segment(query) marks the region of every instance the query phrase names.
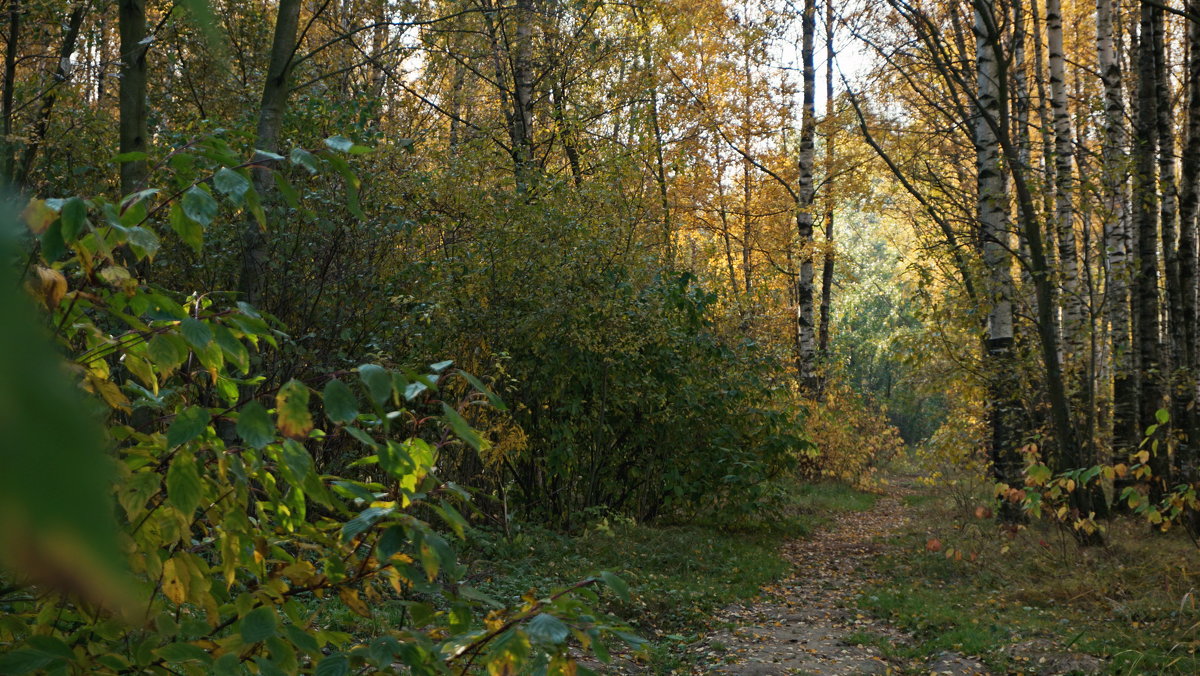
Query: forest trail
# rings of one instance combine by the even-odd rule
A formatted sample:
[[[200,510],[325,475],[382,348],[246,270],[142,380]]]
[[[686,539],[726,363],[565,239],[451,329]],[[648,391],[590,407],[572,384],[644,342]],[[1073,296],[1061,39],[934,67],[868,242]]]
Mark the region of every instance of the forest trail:
[[[856,609],[856,599],[873,580],[868,562],[888,547],[887,537],[897,533],[909,522],[909,511],[902,498],[911,491],[894,483],[869,511],[840,513],[832,524],[809,537],[787,543],[782,550],[793,566],[789,577],[764,589],[758,601],[726,608],[715,617],[715,625],[727,627],[705,638],[693,649],[698,656],[693,672],[754,675],[803,674],[830,676],[861,674],[933,673],[960,676],[991,673],[980,662],[947,652],[926,665],[888,661],[875,646],[853,644],[852,636],[868,634],[902,644],[911,638],[897,629]]]

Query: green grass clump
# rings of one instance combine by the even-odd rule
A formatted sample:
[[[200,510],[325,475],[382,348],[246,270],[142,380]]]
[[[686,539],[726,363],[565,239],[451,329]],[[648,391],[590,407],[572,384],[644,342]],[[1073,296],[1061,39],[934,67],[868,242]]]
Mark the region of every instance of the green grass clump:
[[[975,517],[970,500],[925,490],[923,498],[905,502],[915,506],[911,527],[895,540],[896,546],[872,564],[879,579],[859,598],[859,606],[913,634],[913,645],[903,651],[917,658],[928,658],[946,650],[977,656],[995,670],[1013,672],[1029,669],[1012,647],[1038,645],[1047,650],[1089,653],[1105,660],[1108,674],[1200,674],[1200,604],[1193,601],[1200,579],[1194,569],[1195,551],[1183,536],[1148,533],[1143,525],[1117,519],[1110,524],[1107,547],[1078,548],[1069,536],[1048,524],[1036,523],[1015,531],[1002,529],[993,520]],[[976,504],[987,503],[981,495]]]
[[[832,517],[840,513],[855,511],[865,511],[873,507],[879,495],[862,491],[842,483],[822,482],[818,483],[798,485],[789,495],[788,504],[801,516],[800,522],[807,525],[809,530],[816,527],[826,525]]]

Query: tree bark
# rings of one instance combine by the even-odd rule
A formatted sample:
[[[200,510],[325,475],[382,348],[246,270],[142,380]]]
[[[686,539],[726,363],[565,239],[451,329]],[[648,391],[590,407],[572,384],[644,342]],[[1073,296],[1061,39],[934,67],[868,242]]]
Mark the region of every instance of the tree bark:
[[[979,223],[983,262],[990,278],[987,286],[988,308],[986,349],[986,361],[988,365],[988,407],[992,431],[991,454],[993,474],[997,481],[1013,486],[1019,485],[1021,466],[1017,421],[1020,405],[1015,396],[1016,389],[1012,373],[1014,334],[1007,180],[1001,164],[1001,150],[994,125],[1003,118],[997,45],[998,37],[995,30],[995,8],[992,0],[977,0],[975,12],[976,56],[976,106],[973,135],[976,152],[977,194],[976,216]],[[1009,521],[1019,519],[1019,511],[1006,501],[999,517]]]
[[[532,53],[534,7],[533,0],[516,0],[516,15],[515,44],[512,48],[512,65],[514,85],[512,142],[518,192],[531,192],[537,183],[533,157],[534,123],[533,88],[534,84]]]
[[[9,0],[8,15],[9,20],[5,59],[5,64],[1,107],[3,140],[3,155],[0,159],[4,165],[0,167],[5,184],[13,184],[15,164],[15,145],[12,140],[14,95],[16,80],[16,68],[19,55],[19,46],[21,22],[21,7],[20,0]]]
[[[1137,239],[1137,258],[1136,262],[1134,332],[1139,358],[1138,368],[1141,372],[1140,393],[1139,429],[1144,429],[1155,422],[1156,413],[1162,404],[1158,279],[1158,237],[1157,224],[1158,200],[1155,170],[1158,125],[1157,68],[1159,40],[1154,37],[1162,23],[1162,12],[1144,2],[1140,9],[1140,35],[1138,53],[1138,109],[1134,147],[1133,224]],[[1151,468],[1154,473],[1153,486],[1161,486],[1163,463],[1157,457],[1152,459]],[[1161,487],[1152,492],[1161,494]]]
[[[145,0],[119,0],[118,11],[120,41],[119,120],[119,150],[121,154],[147,152],[147,53]],[[120,169],[120,190],[122,197],[144,187],[147,174],[147,163],[144,159],[122,162]]]
[[[813,235],[814,225],[812,209],[814,192],[813,179],[815,116],[815,71],[814,66],[815,14],[815,0],[805,0],[802,12],[802,46],[801,53],[803,80],[803,101],[798,163],[798,198],[796,220],[800,260],[797,281],[796,348],[796,366],[802,390],[809,393],[815,393],[817,385],[815,358],[816,346],[813,305],[814,296],[813,282],[814,272]]]
[[[1180,289],[1179,315],[1172,320],[1181,326],[1182,371],[1173,413],[1184,432],[1184,441],[1177,450],[1179,467],[1184,480],[1193,481],[1197,478],[1197,450],[1200,446],[1200,416],[1195,409],[1200,368],[1197,357],[1197,323],[1200,319],[1197,315],[1197,272],[1198,260],[1197,217],[1200,212],[1200,22],[1189,20],[1187,30],[1190,58],[1188,63],[1187,80],[1188,107],[1186,149],[1182,156],[1178,281]],[[1200,16],[1200,0],[1187,0],[1186,7],[1189,13]]]
[[[1109,334],[1112,370],[1112,415],[1111,446],[1114,462],[1124,462],[1138,442],[1137,415],[1137,376],[1133,363],[1129,284],[1132,277],[1130,262],[1131,241],[1128,202],[1128,135],[1125,121],[1124,90],[1121,62],[1115,47],[1114,20],[1115,0],[1097,0],[1097,44],[1098,62],[1104,90],[1104,124],[1102,154],[1103,164],[1104,236],[1106,255],[1106,282],[1105,301],[1109,311]]]
[[[823,254],[823,261],[821,285],[818,349],[822,368],[820,390],[822,394],[830,365],[829,347],[832,291],[834,276],[835,254],[834,243],[835,207],[833,190],[834,152],[837,128],[834,113],[834,81],[833,77],[835,20],[833,2],[827,0],[825,7],[825,32],[826,64],[825,93],[826,97],[824,114],[825,130],[824,162],[825,166],[824,195],[825,209],[824,222],[825,248]]]
[[[1053,119],[1054,141],[1055,228],[1059,247],[1059,276],[1063,309],[1061,326],[1065,351],[1064,365],[1067,377],[1073,381],[1077,378],[1077,369],[1083,346],[1082,334],[1084,329],[1085,316],[1078,262],[1078,250],[1074,225],[1073,137],[1067,103],[1061,5],[1059,0],[1046,0],[1046,27],[1047,31],[1050,101]]]

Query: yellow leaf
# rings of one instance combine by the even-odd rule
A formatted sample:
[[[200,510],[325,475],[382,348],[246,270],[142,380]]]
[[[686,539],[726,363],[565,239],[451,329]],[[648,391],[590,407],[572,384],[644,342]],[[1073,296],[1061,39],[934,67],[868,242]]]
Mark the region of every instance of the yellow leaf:
[[[42,235],[58,217],[58,214],[46,204],[43,200],[37,199],[31,199],[26,205],[21,214],[23,220],[31,232],[37,235]]]
[[[308,387],[298,380],[292,379],[281,388],[276,396],[277,414],[277,426],[284,435],[293,438],[302,438],[313,428],[313,420],[308,409],[309,393]]]
[[[131,409],[130,402],[117,385],[111,381],[102,379],[89,372],[85,385],[85,389],[97,394],[112,408],[127,411]]]
[[[344,587],[339,590],[339,597],[346,606],[355,613],[366,618],[370,618],[371,614],[369,609],[359,596],[357,590],[348,587]]]
[[[66,279],[61,272],[41,265],[33,266],[27,287],[32,295],[39,298],[48,308],[52,309],[57,307],[67,292],[68,287]]]
[[[178,561],[173,558],[165,562],[163,566],[162,590],[171,601],[179,605],[186,601],[188,594],[188,585],[190,573],[185,566],[180,566]]]
[[[309,561],[299,561],[288,566],[282,569],[279,573],[286,576],[292,580],[295,585],[306,586],[317,576],[314,566]]]

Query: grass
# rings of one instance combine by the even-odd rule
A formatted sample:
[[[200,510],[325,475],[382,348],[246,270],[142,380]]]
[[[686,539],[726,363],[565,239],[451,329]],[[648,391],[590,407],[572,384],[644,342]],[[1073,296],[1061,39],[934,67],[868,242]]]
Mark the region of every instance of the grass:
[[[1034,524],[1015,531],[1002,529],[991,520],[975,518],[972,505],[986,504],[981,496],[948,490],[925,489],[920,499],[906,500],[915,513],[911,528],[898,539],[897,547],[874,563],[879,580],[859,599],[862,608],[913,633],[914,645],[892,649],[900,657],[925,658],[947,650],[980,657],[995,670],[1013,672],[1030,668],[1010,646],[1037,645],[1043,650],[1084,652],[1104,659],[1111,674],[1200,674],[1200,559],[1194,546],[1180,535],[1150,533],[1141,523],[1119,520],[1110,523],[1108,547],[1079,549],[1067,534],[1048,524]],[[928,551],[935,538],[941,546],[937,552]],[[868,644],[870,636],[857,637]]]
[[[599,521],[578,537],[565,537],[531,527],[506,540],[495,537],[474,564],[485,578],[477,586],[501,600],[514,601],[531,588],[541,591],[561,586],[603,569],[614,572],[627,581],[634,597],[631,604],[613,603],[606,609],[629,622],[644,637],[650,640],[649,665],[660,674],[682,666],[682,646],[695,640],[707,628],[712,614],[721,607],[757,596],[762,586],[784,577],[789,567],[778,551],[784,541],[804,536],[828,523],[835,513],[869,509],[877,497],[837,483],[798,485],[788,491],[779,511],[727,524],[713,521],[684,524],[638,524],[623,520]]]
[[[783,541],[804,535],[827,523],[835,513],[870,508],[876,497],[838,484],[801,485],[789,491],[778,512],[759,515],[755,521],[642,524],[618,518],[600,519],[579,536],[566,536],[525,523],[505,537],[498,532],[477,531],[470,547],[459,554],[469,571],[466,582],[501,601],[515,606],[530,589],[543,594],[604,570],[616,573],[629,583],[633,602],[625,604],[605,593],[603,609],[628,622],[649,644],[639,658],[659,674],[685,668],[683,648],[707,630],[714,612],[721,607],[757,596],[763,586],[786,575],[789,566],[778,552]],[[314,607],[325,627],[366,637],[399,625],[404,619],[401,604],[384,602],[376,605],[374,619],[359,618],[335,602]]]

